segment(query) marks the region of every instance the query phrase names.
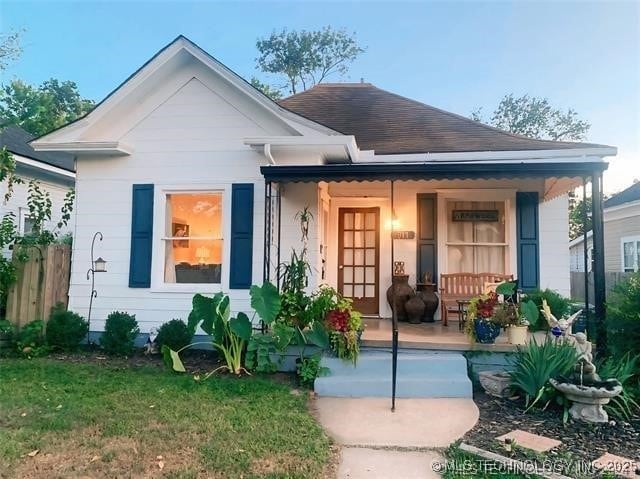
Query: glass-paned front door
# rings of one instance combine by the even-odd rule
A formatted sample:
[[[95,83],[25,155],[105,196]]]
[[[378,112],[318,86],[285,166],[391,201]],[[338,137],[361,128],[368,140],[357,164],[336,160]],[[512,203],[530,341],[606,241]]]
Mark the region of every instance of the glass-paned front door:
[[[344,297],[353,299],[354,308],[365,314],[378,314],[379,292],[379,208],[339,208],[338,269],[338,289]]]

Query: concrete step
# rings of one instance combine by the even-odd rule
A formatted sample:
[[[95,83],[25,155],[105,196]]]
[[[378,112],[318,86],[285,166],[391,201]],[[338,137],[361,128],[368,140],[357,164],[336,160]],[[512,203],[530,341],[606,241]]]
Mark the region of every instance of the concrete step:
[[[467,362],[462,354],[419,351],[398,353],[397,385],[396,394],[398,398],[472,398],[472,384],[467,374]],[[340,397],[390,397],[392,386],[392,355],[386,351],[369,350],[361,353],[357,365],[329,356],[323,356],[321,365],[329,369],[328,375],[317,378],[314,387],[315,391],[319,396]]]

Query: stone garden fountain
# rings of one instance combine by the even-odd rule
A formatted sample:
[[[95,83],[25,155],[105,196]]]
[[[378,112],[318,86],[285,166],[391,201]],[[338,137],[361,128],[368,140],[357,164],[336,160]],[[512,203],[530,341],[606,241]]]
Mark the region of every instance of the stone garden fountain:
[[[593,362],[592,346],[584,333],[577,333],[572,336],[578,355],[578,359],[572,375],[568,378],[549,379],[552,386],[573,402],[569,411],[573,419],[594,423],[608,422],[608,416],[603,407],[613,398],[622,393],[622,386],[618,380],[614,379],[601,380],[596,371],[596,367]]]

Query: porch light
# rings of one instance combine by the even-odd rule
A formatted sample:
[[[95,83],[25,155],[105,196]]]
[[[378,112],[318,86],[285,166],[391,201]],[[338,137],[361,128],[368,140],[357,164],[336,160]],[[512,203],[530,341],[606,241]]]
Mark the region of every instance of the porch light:
[[[102,258],[100,257],[94,261],[94,265],[93,272],[97,273],[100,272],[106,272],[106,261]]]
[[[394,217],[393,219],[387,221],[385,225],[386,229],[391,230],[395,230],[399,229],[401,225],[400,220]]]

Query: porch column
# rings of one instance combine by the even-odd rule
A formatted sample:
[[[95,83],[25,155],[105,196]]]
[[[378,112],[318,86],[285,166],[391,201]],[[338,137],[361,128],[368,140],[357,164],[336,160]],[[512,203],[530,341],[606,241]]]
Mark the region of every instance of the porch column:
[[[588,218],[589,214],[586,208],[587,202],[587,194],[586,190],[587,186],[587,179],[586,175],[583,179],[583,196],[582,200],[583,204],[583,215],[582,219],[583,225],[583,249],[584,277],[584,293],[585,313],[587,332],[590,330],[590,323],[589,284],[589,270],[588,247]]]
[[[603,204],[603,178],[602,171],[598,170],[594,170],[592,176],[592,203],[593,257],[594,293],[596,336],[596,346],[598,355],[602,357],[606,355],[607,348],[606,339],[606,327],[605,323],[606,313],[606,289],[605,278],[604,245]]]

